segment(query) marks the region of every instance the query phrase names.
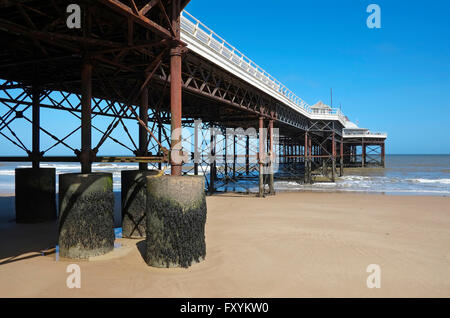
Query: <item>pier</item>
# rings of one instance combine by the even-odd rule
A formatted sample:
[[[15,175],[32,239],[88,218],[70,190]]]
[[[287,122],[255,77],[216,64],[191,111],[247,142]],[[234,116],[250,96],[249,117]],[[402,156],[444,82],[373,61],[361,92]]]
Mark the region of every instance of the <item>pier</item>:
[[[66,23],[66,1],[21,1],[0,1],[0,37],[2,44],[0,59],[0,135],[24,154],[13,156],[0,153],[0,162],[30,162],[32,166],[28,178],[16,179],[16,189],[24,201],[31,196],[42,196],[42,190],[55,183],[55,170],[42,173],[41,162],[80,162],[80,174],[93,175],[92,163],[136,162],[140,171],[166,169],[172,176],[203,175],[205,192],[211,195],[241,180],[258,180],[258,197],[275,194],[274,181],[287,179],[311,183],[318,172],[333,182],[345,173],[345,167],[384,165],[386,134],[374,133],[356,126],[342,112],[321,102],[311,106],[240,51],[184,10],[189,1],[98,0],[77,2],[81,9],[81,28],[69,28]],[[93,197],[108,201],[110,188],[106,186],[92,197],[76,196],[67,186],[68,200],[84,199],[71,204],[88,208]],[[55,134],[49,118],[54,122],[61,120],[68,126],[65,135]],[[105,144],[113,144],[122,150],[116,155],[102,153]],[[85,191],[98,189],[97,177],[88,177]],[[111,183],[111,175],[102,175],[104,185]],[[60,197],[60,204],[68,209],[73,207]],[[54,207],[49,207],[53,212],[48,217],[55,218]],[[74,177],[64,180],[80,180]]]
[[[14,5],[9,1],[3,1],[0,23],[3,46],[0,67],[0,100],[2,108],[0,134],[24,152],[24,156],[1,156],[0,161],[28,161],[38,168],[40,162],[80,162],[83,172],[90,172],[92,162],[138,162],[140,170],[147,170],[149,164],[154,168],[170,165],[172,175],[205,173],[207,166],[210,176],[205,179],[209,194],[220,189],[221,185],[241,178],[262,175],[262,153],[268,155],[264,165],[270,167],[270,161],[279,160],[284,172],[279,174],[280,178],[302,179],[311,183],[311,171],[320,167],[332,181],[347,166],[384,165],[385,134],[374,133],[358,128],[340,111],[322,103],[310,106],[267,72],[183,9],[188,1],[180,1],[178,15],[169,19],[172,8],[171,1],[133,1],[104,0],[100,1],[80,1],[83,17],[82,29],[69,29],[66,25],[65,2],[56,0],[53,4],[37,1],[20,1]],[[171,136],[175,128],[194,127],[194,120],[201,120],[201,132],[213,127],[222,132],[222,138],[228,142],[221,164],[202,160],[216,151],[217,136],[211,136],[205,148],[191,142],[193,148],[201,153],[197,163],[188,164],[170,162],[170,154],[181,151],[169,145],[180,144],[181,136]],[[51,116],[59,116],[59,111],[71,114],[80,125],[61,137],[52,133],[52,127],[43,126],[40,113],[44,109],[52,109]],[[262,129],[267,129],[269,142],[244,140],[236,141],[236,136],[227,136],[226,128],[256,128],[255,139],[263,139]],[[100,156],[99,152],[105,142],[116,143],[128,156]],[[30,134],[22,137],[15,130],[15,125],[30,125]],[[94,122],[96,117],[110,118],[110,124],[100,128]],[[68,149],[74,156],[49,155],[62,148]],[[43,135],[54,143],[43,150],[40,141]],[[132,135],[130,125],[133,120],[139,124],[139,132]],[[268,178],[269,188],[273,189],[274,177]],[[113,136],[118,130],[125,138],[120,139]],[[189,160],[194,157],[192,149],[187,149]],[[235,163],[245,157],[245,166]],[[25,143],[31,134],[31,146]],[[278,145],[272,145],[275,136]],[[374,151],[380,153],[375,160]],[[93,145],[94,132],[97,139]],[[274,136],[274,128],[279,134]]]

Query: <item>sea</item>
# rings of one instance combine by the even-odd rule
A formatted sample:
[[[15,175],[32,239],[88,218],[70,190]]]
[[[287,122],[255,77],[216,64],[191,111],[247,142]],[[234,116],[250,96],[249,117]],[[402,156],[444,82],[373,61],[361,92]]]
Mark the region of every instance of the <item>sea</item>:
[[[391,195],[416,195],[439,196],[450,196],[450,155],[386,155],[386,168],[353,168],[344,170],[344,176],[340,177],[334,182],[317,182],[312,185],[293,180],[275,181],[275,190],[279,192],[286,191],[344,192],[381,193]],[[14,181],[15,167],[30,167],[30,163],[0,163],[0,194],[14,194]],[[120,170],[137,169],[137,164],[129,163],[95,163],[92,171],[113,172],[113,183],[115,191],[120,191]],[[256,192],[258,188],[257,178],[239,181],[223,187],[217,190],[238,191]],[[55,167],[57,174],[79,172],[81,166],[77,163],[41,163],[42,167]]]

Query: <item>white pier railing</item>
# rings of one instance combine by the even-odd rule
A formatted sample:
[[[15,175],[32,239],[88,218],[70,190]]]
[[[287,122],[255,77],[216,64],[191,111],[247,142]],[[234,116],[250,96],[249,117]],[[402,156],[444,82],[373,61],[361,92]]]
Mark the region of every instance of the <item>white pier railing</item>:
[[[288,101],[289,105],[299,109],[303,113],[305,112],[311,114],[310,106],[275,78],[233,46],[227,42],[213,31],[186,11],[183,11],[181,17],[182,40],[186,41],[190,47],[196,52],[207,53],[216,59],[215,62],[220,62],[217,57],[228,62],[239,69],[240,72],[244,72],[246,79],[250,79],[253,83],[258,83],[257,87],[263,86],[264,88],[269,89],[278,97],[282,97],[284,102]],[[204,47],[207,47],[210,52],[205,52]]]
[[[385,132],[372,132],[368,130],[363,132],[353,131],[345,129],[343,131],[343,137],[355,137],[374,138],[387,138],[387,133]]]
[[[227,42],[213,31],[193,16],[184,10],[181,15],[181,39],[187,43],[190,49],[247,81],[251,84],[288,105],[303,114],[312,119],[325,119],[338,120],[345,126],[346,118],[340,109],[332,109],[326,114],[314,114],[308,104],[295,94],[279,81],[233,46]]]

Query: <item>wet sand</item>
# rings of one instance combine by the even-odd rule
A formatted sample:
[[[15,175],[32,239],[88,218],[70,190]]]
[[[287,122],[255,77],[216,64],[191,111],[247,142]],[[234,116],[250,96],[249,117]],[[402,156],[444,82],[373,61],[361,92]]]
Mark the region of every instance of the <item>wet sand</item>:
[[[188,269],[160,269],[148,267],[142,257],[142,241],[122,239],[116,240],[123,246],[111,253],[90,261],[55,261],[55,254],[47,248],[56,244],[56,226],[54,222],[35,225],[16,225],[9,204],[11,198],[0,197],[0,297],[262,297],[450,297],[450,198],[436,197],[393,196],[344,193],[298,193],[282,193],[264,199],[230,194],[208,197],[207,242],[207,256],[205,261]],[[73,262],[81,266],[81,289],[66,288],[66,267]],[[365,270],[369,264],[378,264],[381,269],[381,289],[370,289],[365,285],[368,274]]]

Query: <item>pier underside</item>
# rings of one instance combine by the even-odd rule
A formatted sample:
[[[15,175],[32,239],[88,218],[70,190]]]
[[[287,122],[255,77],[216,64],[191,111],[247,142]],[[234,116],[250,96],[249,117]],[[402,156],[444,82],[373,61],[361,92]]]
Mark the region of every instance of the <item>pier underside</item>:
[[[385,167],[385,138],[378,138],[356,137],[348,137],[344,139],[344,166],[351,167]]]

